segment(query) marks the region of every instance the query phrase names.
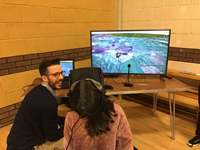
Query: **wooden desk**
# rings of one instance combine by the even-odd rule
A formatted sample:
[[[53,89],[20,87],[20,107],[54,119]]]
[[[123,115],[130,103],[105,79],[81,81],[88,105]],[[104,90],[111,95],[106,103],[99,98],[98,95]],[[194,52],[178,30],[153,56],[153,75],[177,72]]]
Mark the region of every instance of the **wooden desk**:
[[[173,70],[168,70],[167,73],[168,75],[180,77],[189,79],[198,80],[199,81],[200,80],[200,76],[198,76],[194,73],[191,72],[190,74],[184,73],[179,72],[181,71]]]
[[[112,85],[114,89],[112,90],[106,90],[106,95],[117,95],[128,94],[149,93],[154,93],[153,100],[153,116],[156,116],[157,96],[157,92],[168,92],[169,104],[170,114],[172,137],[173,141],[175,138],[175,92],[178,91],[188,91],[192,88],[175,79],[174,78],[170,79],[165,78],[165,82],[164,82],[160,79],[159,75],[130,75],[129,83],[133,84],[133,87],[126,87],[123,85],[126,81],[127,79],[127,75],[123,75],[116,78],[104,78],[105,85],[106,84]],[[60,90],[56,90],[56,94],[59,96],[67,96],[66,94],[68,93],[68,89],[64,89]],[[42,80],[38,78],[33,81],[34,86],[39,83],[39,85],[42,81]],[[173,107],[171,105],[170,91],[171,92],[173,93]],[[22,99],[33,87],[32,85],[22,96]],[[173,108],[173,112],[172,109],[172,107]]]

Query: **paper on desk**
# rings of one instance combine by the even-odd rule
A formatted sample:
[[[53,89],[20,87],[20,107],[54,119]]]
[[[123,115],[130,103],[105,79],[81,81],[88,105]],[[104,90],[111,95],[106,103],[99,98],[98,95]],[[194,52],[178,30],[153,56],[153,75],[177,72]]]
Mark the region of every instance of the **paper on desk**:
[[[187,74],[196,75],[196,73],[184,71],[179,72],[182,73]]]

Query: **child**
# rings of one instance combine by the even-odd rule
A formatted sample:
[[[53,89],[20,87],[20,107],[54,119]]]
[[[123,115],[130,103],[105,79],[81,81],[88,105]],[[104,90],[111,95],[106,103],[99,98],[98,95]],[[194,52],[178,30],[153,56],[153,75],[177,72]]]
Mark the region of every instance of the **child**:
[[[84,113],[81,109],[80,85],[80,81],[75,82],[70,86],[71,94],[71,107],[72,111],[68,112],[66,116],[64,131],[64,141],[63,143],[64,149],[73,150],[73,149],[84,150],[92,149],[93,150],[133,150],[132,137],[131,130],[125,114],[122,108],[117,104],[115,104],[106,97],[104,92],[102,95],[103,90],[104,90],[100,82],[87,78],[85,81],[85,90],[84,94],[85,106],[86,111]]]

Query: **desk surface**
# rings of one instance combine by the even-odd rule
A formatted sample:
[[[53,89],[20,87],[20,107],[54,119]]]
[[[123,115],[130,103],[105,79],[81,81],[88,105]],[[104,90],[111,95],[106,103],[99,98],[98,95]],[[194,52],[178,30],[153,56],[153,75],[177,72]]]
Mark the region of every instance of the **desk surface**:
[[[126,87],[122,85],[126,82],[127,76],[123,76],[116,78],[109,79],[108,82],[104,83],[107,84],[111,85],[115,88],[112,90],[107,90],[107,95],[121,94],[125,94],[144,93],[160,92],[179,91],[186,91],[190,90],[190,87],[179,81],[174,78],[170,79],[165,78],[165,82],[162,81],[164,80],[161,80],[159,75],[131,75],[129,79],[129,83],[133,84],[133,87]],[[117,83],[121,83],[122,84],[117,84]],[[105,81],[107,80],[106,78]]]
[[[113,86],[113,90],[106,90],[106,95],[128,94],[145,93],[164,92],[186,91],[189,91],[191,88],[183,83],[179,81],[174,78],[170,79],[165,78],[165,82],[164,82],[161,80],[159,75],[130,75],[129,82],[129,83],[133,84],[133,87],[125,87],[124,84],[125,83],[127,79],[127,75],[120,75],[122,76],[111,78],[104,78],[104,84],[108,84]],[[33,81],[32,86],[31,86],[22,94],[21,98],[23,99],[26,94],[33,88],[42,82],[42,80],[41,78],[37,78]],[[66,92],[67,94],[69,90],[67,89],[59,89],[61,90],[56,90],[56,94],[59,95],[66,95]]]
[[[196,73],[191,73],[193,72],[189,73],[181,73],[180,71],[174,70],[168,70],[167,73],[169,75],[180,77],[189,79],[198,80],[199,81],[200,80],[200,76],[197,76]]]

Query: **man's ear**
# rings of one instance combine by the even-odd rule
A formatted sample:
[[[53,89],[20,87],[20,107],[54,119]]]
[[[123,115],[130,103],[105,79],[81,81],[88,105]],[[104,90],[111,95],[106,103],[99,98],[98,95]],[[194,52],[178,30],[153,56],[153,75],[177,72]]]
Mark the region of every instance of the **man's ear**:
[[[41,77],[44,82],[47,83],[48,83],[48,79],[47,76],[43,75]]]

